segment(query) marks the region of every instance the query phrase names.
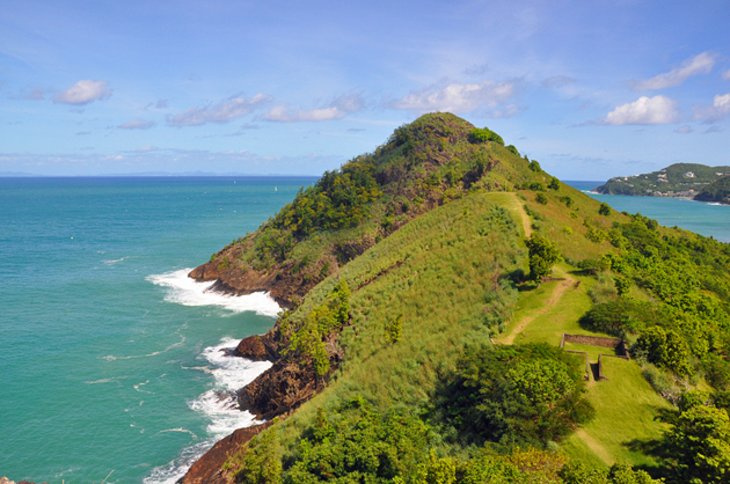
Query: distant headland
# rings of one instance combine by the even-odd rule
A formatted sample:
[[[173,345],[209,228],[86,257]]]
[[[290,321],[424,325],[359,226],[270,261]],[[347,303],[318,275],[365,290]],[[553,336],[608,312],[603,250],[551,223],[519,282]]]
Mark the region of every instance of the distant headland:
[[[638,196],[676,197],[694,199],[700,201],[730,204],[730,166],[710,166],[692,163],[677,163],[657,171],[640,175],[610,178],[605,184],[598,187],[596,191],[603,194],[612,194]]]

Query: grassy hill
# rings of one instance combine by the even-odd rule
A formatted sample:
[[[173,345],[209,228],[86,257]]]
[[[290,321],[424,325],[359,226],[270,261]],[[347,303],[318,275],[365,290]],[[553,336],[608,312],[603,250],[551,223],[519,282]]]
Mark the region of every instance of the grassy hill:
[[[413,218],[474,190],[511,190],[532,184],[545,185],[549,180],[542,172],[528,170],[529,160],[522,158],[513,146],[504,147],[501,138],[489,139],[490,131],[479,130],[466,121],[446,112],[426,115],[396,130],[386,143],[372,153],[359,156],[343,165],[340,170],[325,173],[315,186],[306,189],[257,231],[231,244],[212,256],[210,261],[192,272],[191,276],[200,280],[217,280],[219,289],[242,293],[266,289],[285,306],[291,306],[319,282]]]
[[[730,166],[709,166],[693,163],[677,163],[658,171],[633,176],[617,177],[612,178],[596,189],[600,193],[626,195],[652,196],[694,197],[706,187],[724,176],[730,175]]]
[[[299,196],[259,230],[219,252],[196,275],[221,276],[221,286],[244,292],[253,279],[264,289],[276,289],[291,306],[266,336],[249,338],[238,347],[244,356],[274,358],[274,367],[241,392],[244,406],[274,419],[274,423],[251,440],[227,449],[227,458],[215,476],[221,482],[456,482],[651,482],[647,474],[624,466],[643,466],[656,475],[674,475],[667,459],[648,450],[672,426],[654,418],[672,413],[687,389],[705,389],[717,396],[730,389],[730,270],[730,246],[680,230],[664,228],[644,217],[618,213],[542,172],[537,162],[523,158],[496,135],[449,114],[431,114],[401,128],[373,154],[356,158]],[[632,361],[602,356],[604,380],[597,381],[586,366],[607,349],[586,347],[583,357],[558,349],[563,333],[618,336],[627,341],[635,357]],[[530,280],[530,254],[524,241],[531,237],[547,238],[563,259],[544,280]],[[354,198],[344,197],[337,187],[355,183]],[[288,240],[284,249],[268,242],[272,238]],[[286,274],[301,265],[295,277]]]

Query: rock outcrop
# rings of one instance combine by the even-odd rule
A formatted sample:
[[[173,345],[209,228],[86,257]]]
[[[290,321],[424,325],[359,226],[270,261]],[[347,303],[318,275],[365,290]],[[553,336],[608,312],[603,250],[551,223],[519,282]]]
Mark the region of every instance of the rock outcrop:
[[[294,409],[313,396],[323,383],[317,377],[311,365],[305,366],[295,361],[279,360],[269,369],[248,385],[238,392],[238,399],[240,407],[249,411],[262,419],[269,419]]]
[[[179,482],[183,484],[224,484],[228,482],[227,476],[222,468],[224,463],[231,454],[235,452],[252,439],[256,435],[266,428],[271,425],[271,421],[260,425],[239,429],[223,439],[217,442],[213,447],[194,463],[185,475]]]

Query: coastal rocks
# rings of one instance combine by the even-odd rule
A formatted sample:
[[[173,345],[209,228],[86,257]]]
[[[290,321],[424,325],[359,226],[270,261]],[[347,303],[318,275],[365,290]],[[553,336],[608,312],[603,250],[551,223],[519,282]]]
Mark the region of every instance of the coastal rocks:
[[[4,477],[0,477],[0,484],[34,484],[33,482],[24,480],[20,481],[17,482],[12,480],[7,477],[3,476]]]
[[[273,422],[267,422],[260,425],[238,429],[228,436],[217,442],[213,447],[194,463],[185,475],[179,482],[183,484],[210,484],[227,483],[229,480],[222,469],[223,465],[230,455],[237,451],[248,442],[256,435],[269,426]],[[1,480],[0,484],[4,484]]]
[[[321,384],[312,367],[308,365],[304,366],[296,362],[283,360],[278,360],[274,365],[248,385],[238,392],[238,400],[241,408],[248,410],[259,418],[267,420],[296,408],[315,394]]]
[[[247,337],[241,340],[236,349],[234,350],[233,355],[256,361],[271,361],[279,358],[278,346],[274,340],[271,331],[262,336],[258,335]]]

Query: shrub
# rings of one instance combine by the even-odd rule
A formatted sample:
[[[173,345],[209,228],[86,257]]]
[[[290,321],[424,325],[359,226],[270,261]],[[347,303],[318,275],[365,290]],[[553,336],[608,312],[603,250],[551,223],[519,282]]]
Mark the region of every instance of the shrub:
[[[611,214],[611,210],[609,206],[605,203],[601,203],[598,212],[600,215],[607,216]]]
[[[472,143],[476,143],[495,142],[501,145],[504,145],[504,141],[501,136],[496,133],[488,128],[476,128],[471,131],[469,135],[469,139]]]
[[[546,196],[542,193],[538,193],[536,197],[536,202],[541,204],[546,205],[548,202],[548,200]]]

